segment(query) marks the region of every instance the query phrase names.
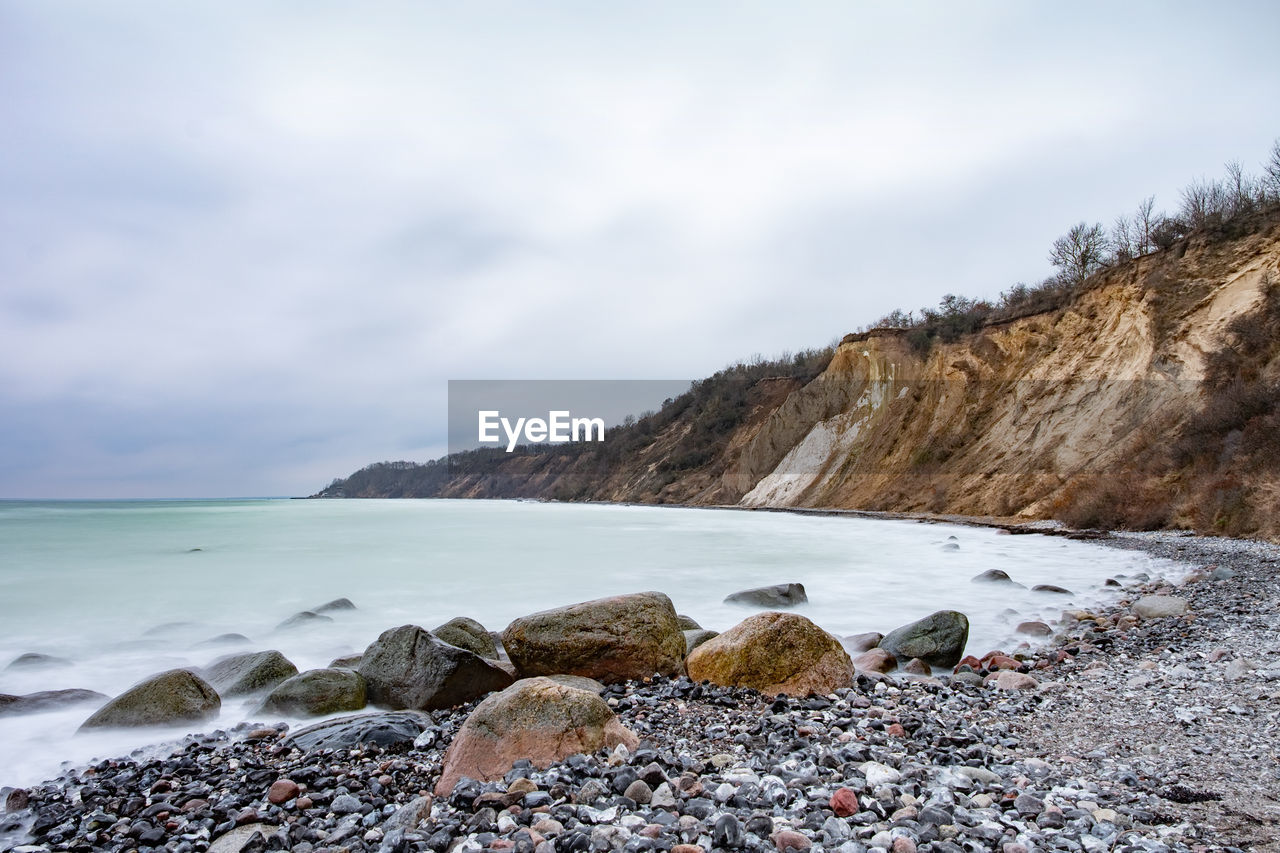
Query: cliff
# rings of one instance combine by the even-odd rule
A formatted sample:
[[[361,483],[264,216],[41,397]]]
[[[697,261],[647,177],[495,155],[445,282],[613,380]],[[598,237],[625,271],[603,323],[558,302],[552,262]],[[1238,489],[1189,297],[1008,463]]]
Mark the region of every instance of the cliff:
[[[1239,534],[1276,535],[1280,505],[1280,412],[1280,211],[1274,209],[1222,227],[1194,232],[1169,247],[1097,272],[1065,306],[988,325],[953,342],[923,346],[902,329],[847,336],[835,350],[800,365],[760,365],[721,372],[635,427],[612,431],[603,449],[575,446],[513,454],[471,454],[435,471],[433,482],[407,495],[454,497],[517,497],[787,507],[825,507],[1034,518],[1059,517],[1081,526],[1180,526]],[[355,487],[354,476],[320,495],[386,495]]]

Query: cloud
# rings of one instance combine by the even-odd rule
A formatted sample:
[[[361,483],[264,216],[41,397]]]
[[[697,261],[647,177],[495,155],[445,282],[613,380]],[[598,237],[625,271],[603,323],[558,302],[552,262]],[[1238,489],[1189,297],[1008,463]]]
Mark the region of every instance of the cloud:
[[[932,304],[945,291],[985,295],[1046,273],[1050,240],[1079,218],[1107,220],[1153,191],[1169,206],[1177,187],[1229,158],[1260,159],[1276,133],[1263,109],[1280,81],[1268,44],[1280,14],[1270,3],[1031,6],[1024,4],[601,4],[287,3],[230,14],[216,3],[30,4],[0,10],[0,357],[0,394],[9,417],[0,462],[0,495],[303,493],[376,458],[423,458],[444,448],[445,382],[451,378],[672,378],[700,376],[750,354],[821,345],[893,308]]]

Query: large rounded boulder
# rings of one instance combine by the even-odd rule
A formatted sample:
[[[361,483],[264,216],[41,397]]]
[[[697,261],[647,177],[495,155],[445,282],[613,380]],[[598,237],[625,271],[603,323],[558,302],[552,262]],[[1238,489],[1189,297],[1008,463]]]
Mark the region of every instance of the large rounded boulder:
[[[277,685],[262,703],[259,713],[279,714],[298,717],[307,716],[321,716],[339,712],[362,710],[366,704],[366,680],[356,672],[346,669],[330,668],[307,671],[294,676]]]
[[[498,655],[497,647],[492,637],[484,626],[476,620],[465,617],[456,617],[434,629],[430,632],[445,642],[468,650],[486,659],[497,659]]]
[[[685,640],[673,604],[664,593],[646,592],[599,599],[540,612],[514,620],[503,633],[502,638],[507,654],[521,676],[564,674],[582,675],[608,684],[655,675],[680,675],[683,671]]]
[[[893,630],[880,641],[879,647],[887,651],[900,661],[907,661],[917,657],[934,667],[947,668],[955,666],[962,658],[969,631],[969,623],[965,614],[955,611],[945,610],[936,612],[926,617]]]
[[[203,669],[202,676],[224,697],[251,695],[267,691],[284,681],[298,674],[298,668],[278,651],[269,650],[232,655],[218,660]]]
[[[508,673],[471,652],[442,641],[421,627],[406,625],[386,631],[366,649],[356,670],[366,681],[368,702],[395,710],[404,709],[429,710],[446,708],[472,700],[508,686],[514,681]]]
[[[149,677],[110,701],[82,723],[81,729],[172,725],[187,722],[202,722],[217,716],[221,706],[220,698],[213,687],[191,671],[184,669],[174,669]]]
[[[696,681],[705,680],[727,686],[750,687],[771,695],[785,693],[792,696],[803,696],[812,693],[825,695],[839,688],[851,686],[855,675],[852,661],[838,639],[797,613],[765,612],[750,617],[727,631],[703,643],[691,652],[686,662],[690,678]]]
[[[448,795],[463,776],[484,782],[502,778],[517,760],[528,759],[537,767],[545,768],[576,753],[588,753],[622,744],[633,750],[638,746],[638,737],[622,725],[604,700],[594,692],[565,685],[546,678],[537,677],[522,680],[482,701],[462,725],[444,756],[441,777],[435,789],[438,796]]]

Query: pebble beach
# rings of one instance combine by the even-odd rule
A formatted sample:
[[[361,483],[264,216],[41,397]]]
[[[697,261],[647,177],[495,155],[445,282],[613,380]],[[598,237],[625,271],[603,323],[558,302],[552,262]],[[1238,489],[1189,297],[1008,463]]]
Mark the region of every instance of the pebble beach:
[[[365,713],[293,732],[272,719],[188,737],[168,748],[97,763],[36,787],[3,790],[0,849],[31,853],[57,850],[220,851],[577,851],[716,850],[941,851],[1280,850],[1280,688],[1280,663],[1274,652],[1280,618],[1275,581],[1280,548],[1264,543],[1159,533],[1108,535],[1100,543],[1177,560],[1190,572],[1175,585],[1159,578],[1118,578],[1124,594],[1107,607],[1065,613],[1048,642],[994,658],[978,649],[955,671],[928,676],[860,672],[852,684],[825,695],[791,697],[662,676],[599,686],[600,695],[636,741],[538,766],[518,761],[503,777],[438,789],[446,754],[479,701],[428,712]],[[1152,595],[1185,603],[1177,615],[1140,617],[1133,604]]]

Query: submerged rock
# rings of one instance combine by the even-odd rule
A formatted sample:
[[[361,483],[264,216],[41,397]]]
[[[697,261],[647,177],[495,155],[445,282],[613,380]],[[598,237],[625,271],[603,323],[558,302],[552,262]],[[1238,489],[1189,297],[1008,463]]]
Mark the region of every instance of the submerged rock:
[[[969,623],[965,615],[956,611],[945,610],[936,612],[920,620],[898,628],[886,635],[879,646],[900,660],[919,658],[932,666],[950,668],[960,661],[968,637]]]
[[[1007,573],[1002,570],[996,569],[989,569],[972,578],[970,582],[979,583],[1003,584],[1022,588],[1026,588],[1021,584],[1015,582]]]
[[[69,659],[38,653],[24,653],[9,663],[4,669],[8,670],[29,669],[69,666],[73,664]]]
[[[331,612],[340,611],[357,610],[356,605],[347,598],[344,597],[332,600],[312,609],[310,612],[317,614],[323,614]]]
[[[407,625],[385,631],[365,652],[356,671],[366,680],[368,701],[394,709],[428,710],[448,707],[475,699],[511,684],[513,680],[508,673],[471,652],[444,642],[418,626]]]
[[[600,599],[545,611],[516,619],[502,634],[503,644],[513,664],[522,676],[550,675],[563,673],[587,676],[609,684],[656,674],[677,675],[683,673],[685,642],[671,600],[660,592],[647,592]]]
[[[733,593],[725,598],[723,602],[728,603],[777,608],[793,607],[808,601],[806,592],[802,583],[787,583],[749,589]]]
[[[334,621],[331,617],[311,611],[301,611],[286,619],[276,626],[276,630],[285,630],[319,623],[330,622]]]
[[[705,679],[726,686],[751,687],[764,693],[803,696],[813,693],[823,695],[852,684],[854,676],[853,663],[838,639],[820,628],[805,617],[790,613],[766,612],[752,616],[720,635],[702,644],[690,654],[687,663],[690,678],[696,681]]]
[[[150,726],[202,721],[215,717],[222,704],[214,688],[194,673],[185,669],[174,669],[149,677],[107,703],[83,723],[81,728],[127,727]]]
[[[201,674],[223,697],[250,695],[267,691],[289,678],[297,675],[300,670],[277,650],[268,650],[234,655],[220,659],[204,668]]]
[[[544,768],[575,753],[590,753],[621,744],[635,750],[640,740],[621,724],[604,700],[594,693],[558,684],[546,678],[536,677],[522,680],[481,702],[463,724],[445,754],[440,779],[435,789],[437,796],[447,796],[463,776],[482,781],[502,778],[517,760],[528,759],[537,767]]]
[[[44,691],[23,695],[0,694],[0,716],[14,716],[62,709],[68,706],[106,699],[105,695],[92,690],[82,689],[64,689],[60,690]]]
[[[354,715],[325,721],[297,730],[283,744],[288,747],[295,747],[305,752],[327,749],[342,749],[365,745],[376,745],[384,748],[409,745],[435,722],[429,714],[413,711],[399,711]]]
[[[1072,595],[1071,591],[1060,586],[1049,584],[1038,584],[1032,587],[1032,592],[1040,592],[1064,595]]]
[[[366,704],[366,680],[357,672],[346,669],[320,669],[307,671],[294,676],[276,686],[263,702],[259,713],[275,713],[293,716],[319,716],[338,712],[361,710]]]
[[[430,631],[437,637],[447,643],[468,650],[486,659],[496,659],[498,655],[497,645],[485,627],[476,620],[465,617],[456,617]]]

